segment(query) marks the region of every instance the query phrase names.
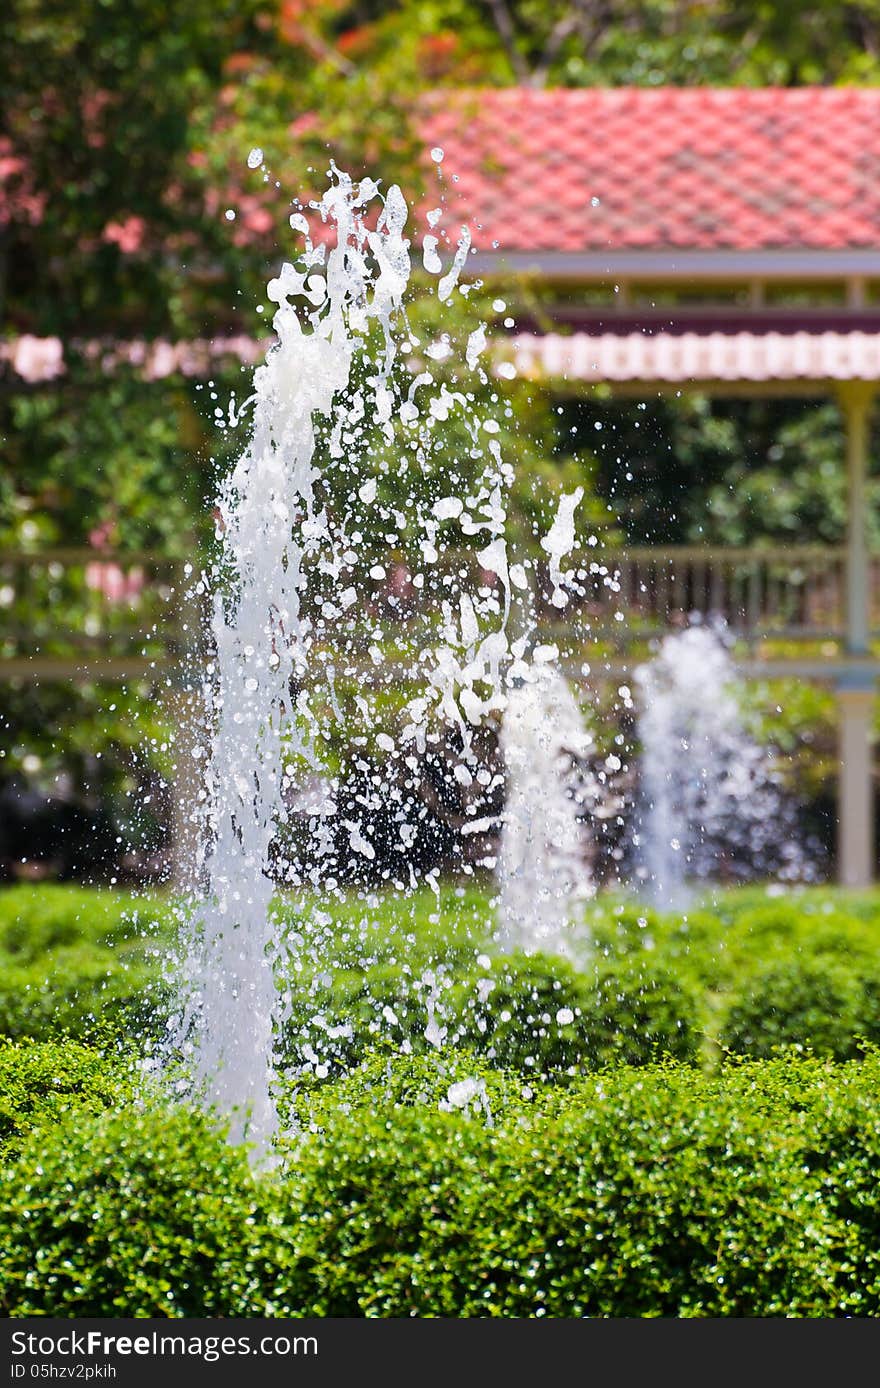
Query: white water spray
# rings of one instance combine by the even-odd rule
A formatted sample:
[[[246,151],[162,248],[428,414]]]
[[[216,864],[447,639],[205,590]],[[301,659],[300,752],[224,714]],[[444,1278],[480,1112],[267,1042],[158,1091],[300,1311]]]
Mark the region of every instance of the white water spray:
[[[317,458],[321,447],[362,507],[377,505],[376,446],[408,446],[422,469],[437,450],[438,426],[458,411],[470,436],[469,460],[482,471],[478,482],[461,479],[466,500],[451,493],[428,506],[415,494],[402,510],[383,511],[398,529],[385,540],[395,550],[404,531],[429,572],[442,555],[444,522],[454,521],[478,541],[477,561],[497,581],[469,594],[459,581],[464,569],[437,580],[441,611],[409,632],[411,667],[401,664],[399,678],[418,676],[419,688],[407,704],[399,736],[372,726],[368,701],[356,696],[361,735],[370,734],[389,756],[423,754],[432,717],[460,730],[463,778],[469,776],[471,729],[503,705],[502,669],[509,657],[505,626],[510,607],[503,492],[513,473],[501,460],[494,423],[478,416],[465,393],[435,379],[429,365],[442,358],[429,344],[425,370],[400,364],[400,351],[418,347],[405,324],[396,338],[394,326],[411,270],[404,198],[395,186],[382,198],[372,179],[358,184],[334,170],[334,182],[313,210],[336,230],[333,249],[313,245],[305,216],[295,213],[290,224],[306,241],[297,267],[287,263],[268,288],[277,340],[253,378],[251,440],[220,491],[216,510],[221,557],[206,585],[214,598],[207,694],[209,748],[195,749],[205,765],[205,852],[186,957],[178,973],[182,1004],[172,1041],[189,1065],[196,1093],[231,1121],[231,1134],[265,1151],[277,1127],[274,1091],[277,1048],[290,972],[284,936],[271,906],[277,878],[289,880],[277,838],[285,816],[285,787],[295,780],[326,786],[327,814],[335,808],[319,750],[343,716],[334,689],[334,664],[362,658],[354,623],[387,569],[366,547],[345,503],[337,511]],[[441,300],[450,298],[465,263],[468,240],[463,232],[451,269],[437,289]],[[369,860],[375,855],[369,836],[352,820],[349,850]],[[467,370],[486,380],[478,360],[485,340],[479,328],[468,342]],[[317,809],[312,858],[334,850]],[[375,639],[368,652],[373,674],[387,659]],[[439,469],[449,487],[459,474],[448,465]],[[378,201],[381,207],[373,230],[367,217]]]
[[[587,758],[594,740],[585,728],[581,712],[566,679],[550,663],[532,666],[529,678],[510,691],[501,738],[507,773],[507,789],[498,865],[500,882],[499,939],[508,948],[540,949],[555,954],[572,955],[577,941],[576,927],[579,908],[594,890],[586,860],[585,827],[579,814],[582,808],[578,795],[578,761]]]
[[[686,904],[690,882],[765,875],[769,870],[788,878],[805,875],[802,854],[770,755],[745,730],[736,691],[735,671],[720,630],[696,624],[663,639],[656,657],[637,668],[634,678],[639,692],[638,728],[641,745],[641,811],[639,829],[641,871],[649,896],[659,906],[672,909]]]

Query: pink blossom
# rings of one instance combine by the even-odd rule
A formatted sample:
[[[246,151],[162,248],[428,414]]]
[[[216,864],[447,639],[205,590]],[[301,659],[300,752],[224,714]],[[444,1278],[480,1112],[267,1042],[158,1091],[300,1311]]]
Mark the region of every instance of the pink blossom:
[[[88,535],[89,545],[94,548],[106,548],[110,543],[112,539],[115,526],[115,521],[109,518],[93,528]]]
[[[158,338],[153,344],[145,366],[144,373],[145,378],[149,380],[158,380],[174,374],[178,367],[178,353],[173,343]]]
[[[85,571],[86,586],[91,590],[100,594],[111,604],[119,604],[125,602],[134,603],[144,588],[144,571],[139,565],[132,568],[126,573],[117,563],[93,562],[87,565]]]
[[[85,94],[81,97],[80,105],[84,121],[91,124],[100,119],[104,111],[114,100],[113,94],[106,90],[99,89]]]
[[[52,380],[64,374],[65,370],[62,340],[56,337],[41,338],[28,334],[23,334],[11,344],[11,360],[14,371],[23,379],[33,384]]]
[[[256,339],[239,334],[170,342],[164,339],[147,340],[71,339],[68,345],[74,355],[99,365],[107,374],[127,365],[139,371],[144,380],[160,380],[179,373],[187,377],[207,376],[214,361],[231,358],[251,367],[261,361],[273,340],[269,338]],[[9,362],[13,370],[24,379],[34,383],[51,380],[66,373],[63,345],[60,339],[24,335],[0,343],[0,362]]]
[[[102,239],[106,242],[117,245],[124,254],[131,254],[140,249],[143,243],[146,226],[144,219],[138,216],[130,215],[123,221],[114,221],[107,223],[102,234]]]
[[[271,214],[265,207],[257,207],[244,213],[244,218],[248,229],[258,234],[264,234],[272,229],[273,221]]]

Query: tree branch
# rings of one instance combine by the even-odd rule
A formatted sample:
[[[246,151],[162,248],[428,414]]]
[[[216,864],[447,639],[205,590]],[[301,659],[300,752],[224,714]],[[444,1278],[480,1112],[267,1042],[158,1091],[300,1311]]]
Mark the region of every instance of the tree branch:
[[[531,79],[532,86],[543,87],[549,74],[549,70],[558,55],[565,40],[580,27],[580,16],[575,12],[562,17],[554,26],[549,35],[539,62],[533,71]]]
[[[515,76],[520,83],[524,83],[528,80],[529,74],[524,60],[517,46],[514,26],[505,0],[488,0],[498,34],[501,39]]]
[[[299,25],[298,36],[302,44],[312,56],[320,61],[327,62],[345,76],[354,76],[358,70],[355,64],[335,49],[317,34],[309,29],[304,25]]]

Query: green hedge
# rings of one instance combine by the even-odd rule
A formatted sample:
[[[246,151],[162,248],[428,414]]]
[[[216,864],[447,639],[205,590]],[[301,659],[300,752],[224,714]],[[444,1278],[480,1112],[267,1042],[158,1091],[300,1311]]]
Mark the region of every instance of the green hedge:
[[[0,1036],[45,1039],[67,1036],[89,1039],[109,1032],[137,1034],[159,1027],[165,1002],[161,963],[165,945],[174,928],[172,904],[102,890],[42,885],[16,887],[0,892]]]
[[[598,1068],[612,1062],[643,1064],[668,1056],[687,1062],[698,1058],[697,997],[667,973],[640,963],[607,964],[579,972],[563,959],[517,951],[456,975],[441,967],[433,971],[433,983],[396,965],[376,965],[362,973],[351,970],[316,976],[294,993],[291,1014],[286,1024],[283,1054],[288,1065],[337,1076],[375,1050],[429,1054],[434,1045],[426,1036],[431,998],[444,1044],[463,1047],[501,1065],[518,1068],[533,1076]]]
[[[718,1043],[731,1053],[758,1058],[771,1056],[782,1048],[808,1049],[817,1055],[846,1060],[859,1056],[864,1042],[880,1042],[880,1020],[876,977],[865,980],[853,966],[830,959],[793,960],[773,965],[753,977],[749,988],[731,1002],[719,1026]]]
[[[725,1066],[708,1076],[692,1066],[617,1067],[562,1087],[537,1087],[462,1055],[391,1062],[380,1056],[349,1076],[295,1097],[309,1121],[281,1147],[281,1167],[255,1177],[241,1151],[227,1146],[203,1117],[150,1100],[101,1115],[89,1093],[67,1116],[40,1112],[0,1184],[0,1306],[7,1315],[231,1315],[587,1317],[880,1316],[876,1174],[880,1160],[880,1059],[841,1065],[792,1059]]]
[[[15,1155],[22,1140],[32,1129],[44,1123],[54,1127],[73,1112],[77,1122],[84,1112],[100,1112],[124,1102],[132,1094],[132,1071],[124,1056],[105,1053],[73,1041],[56,1043],[16,1042],[0,1038],[0,1158],[6,1159]]]
[[[474,933],[468,950],[459,936],[448,960],[435,932],[428,936],[443,964],[435,973],[449,1043],[463,1044],[496,1062],[539,1074],[591,1070],[613,1061],[643,1065],[664,1056],[710,1064],[721,1052],[765,1057],[787,1046],[842,1060],[860,1056],[863,1040],[880,1042],[880,897],[818,890],[777,898],[755,888],[720,894],[717,905],[664,915],[633,904],[601,899],[587,915],[593,950],[579,969],[564,959],[522,953],[504,955]],[[305,971],[300,977],[286,1043],[287,1060],[296,1067],[318,1065],[332,1075],[354,1064],[373,1048],[425,1050],[426,988],[422,980],[423,937],[414,932],[409,952],[401,948],[390,908],[386,937],[373,933],[368,967]]]
[[[466,1029],[467,1044],[497,1063],[537,1074],[600,1067],[614,1062],[639,1065],[667,1056],[688,1062],[697,1058],[698,1042],[694,1029],[698,1000],[665,971],[648,967],[644,962],[608,964],[578,972],[566,961],[539,954],[529,956],[520,952],[494,960],[485,976],[492,985],[484,1003],[474,1001],[472,984],[467,999],[458,999],[463,1014],[471,1003],[471,1020]]]
[[[17,886],[0,890],[0,954],[23,963],[33,962],[56,948],[85,944],[108,950],[137,939],[161,937],[171,928],[174,916],[174,902],[146,894],[140,897],[110,890],[51,884]]]
[[[815,1063],[776,1063],[707,1076],[688,1068],[615,1069],[566,1089],[510,1099],[494,1114],[492,1127],[476,1104],[468,1117],[438,1112],[425,1085],[408,1105],[377,1098],[375,1074],[359,1092],[356,1078],[329,1089],[313,1120],[318,1130],[291,1150],[288,1200],[304,1259],[296,1308],[314,1315],[562,1317],[721,1316],[818,1316],[871,1313],[880,1306],[852,1271],[872,1259],[872,1231],[848,1224],[806,1161],[816,1149],[810,1127],[819,1112],[835,1111],[827,1133],[829,1155],[838,1152],[840,1132],[853,1136],[846,1081]],[[862,1158],[857,1136],[843,1162]]]
[[[268,1191],[255,1184],[244,1152],[225,1143],[201,1114],[149,1106],[101,1116],[81,1115],[53,1129],[36,1129],[15,1167],[6,1173],[0,1213],[0,1303],[6,1315],[241,1316],[275,1313],[271,1293],[278,1279],[286,1236],[278,1217],[271,1218]]]
[[[320,914],[307,922],[291,903],[279,901],[278,912],[302,966],[291,978],[291,1009],[281,1046],[288,1065],[333,1076],[353,1067],[371,1050],[431,1052],[425,1031],[432,992],[447,1045],[464,1045],[493,1061],[535,1074],[578,1072],[614,1061],[643,1065],[664,1055],[708,1064],[723,1051],[762,1057],[788,1046],[839,1059],[855,1058],[863,1040],[880,1041],[880,896],[819,890],[773,896],[756,888],[720,893],[712,904],[665,915],[605,896],[589,908],[585,929],[592,942],[580,966],[539,954],[500,954],[487,933],[492,914],[487,897],[477,889],[444,887],[439,908],[432,892],[404,901],[373,894],[322,904]],[[131,1038],[161,1027],[167,1003],[161,958],[177,925],[172,901],[43,884],[0,892],[0,1035],[92,1039],[111,1032]]]

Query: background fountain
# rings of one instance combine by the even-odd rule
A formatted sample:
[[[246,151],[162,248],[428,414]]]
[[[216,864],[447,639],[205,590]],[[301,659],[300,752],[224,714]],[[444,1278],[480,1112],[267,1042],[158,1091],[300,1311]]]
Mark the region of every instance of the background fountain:
[[[640,804],[637,819],[639,874],[651,899],[661,908],[679,907],[687,900],[689,883],[775,875],[788,879],[804,876],[805,864],[791,808],[786,799],[771,754],[748,734],[742,718],[734,667],[726,645],[724,627],[693,625],[662,639],[656,656],[636,668],[635,681],[638,692],[638,735],[641,746]]]

